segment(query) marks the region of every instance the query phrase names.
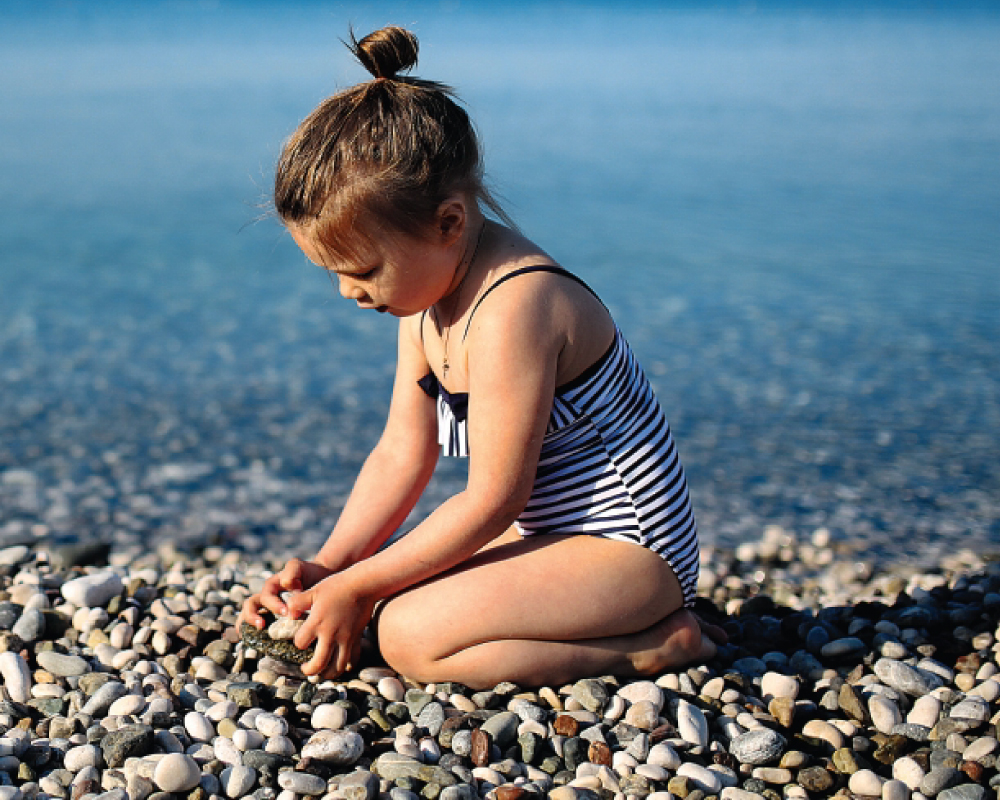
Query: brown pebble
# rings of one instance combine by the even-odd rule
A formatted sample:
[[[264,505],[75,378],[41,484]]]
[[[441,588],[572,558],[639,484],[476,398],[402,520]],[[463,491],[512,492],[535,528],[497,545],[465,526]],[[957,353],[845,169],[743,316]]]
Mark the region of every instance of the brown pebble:
[[[980,764],[974,761],[970,761],[966,760],[961,763],[960,768],[971,780],[978,783],[982,782],[985,771],[984,767]]]
[[[565,714],[558,714],[553,723],[553,728],[556,734],[563,736],[570,737],[576,736],[579,731],[579,722],[572,716]]]
[[[791,728],[794,719],[795,709],[795,705],[794,701],[786,697],[776,697],[771,700],[768,706],[769,711],[778,724],[785,728]]]
[[[495,787],[494,793],[497,800],[518,800],[526,794],[525,790],[519,786],[511,784]]]
[[[606,743],[599,741],[592,741],[588,749],[588,760],[593,763],[600,766],[611,766],[612,762],[612,753],[610,748]]]
[[[470,759],[477,767],[482,767],[487,766],[490,762],[490,754],[492,742],[489,733],[478,728],[472,731]]]
[[[959,672],[968,673],[976,673],[979,669],[981,665],[981,659],[978,653],[970,653],[957,658],[955,666]]]

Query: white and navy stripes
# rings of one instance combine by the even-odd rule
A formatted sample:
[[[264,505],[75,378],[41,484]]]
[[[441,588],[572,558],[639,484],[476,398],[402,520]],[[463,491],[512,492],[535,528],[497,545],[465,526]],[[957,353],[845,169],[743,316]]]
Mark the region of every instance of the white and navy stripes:
[[[614,343],[598,361],[570,383],[557,388],[530,498],[516,524],[523,534],[591,534],[637,543],[656,552],[670,564],[680,583],[687,606],[692,604],[696,593],[699,562],[697,530],[685,475],[667,422],[647,380],[622,334],[616,327]],[[439,437],[444,455],[468,456],[467,395],[445,393],[431,375],[420,382],[429,395],[437,397]]]

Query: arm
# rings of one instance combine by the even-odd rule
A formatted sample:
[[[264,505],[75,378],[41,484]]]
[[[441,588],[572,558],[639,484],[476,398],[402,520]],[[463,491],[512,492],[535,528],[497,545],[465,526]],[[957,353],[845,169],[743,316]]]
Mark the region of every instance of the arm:
[[[366,460],[334,529],[315,560],[332,572],[338,572],[372,555],[403,523],[429,482],[439,455],[434,404],[416,382],[430,371],[415,332],[414,317],[400,323],[397,367],[387,423],[379,442]]]
[[[339,673],[347,666],[354,636],[358,636],[374,603],[458,565],[510,527],[530,497],[536,466],[551,409],[559,355],[565,340],[553,330],[551,311],[538,293],[521,286],[519,291],[505,293],[504,303],[494,302],[478,313],[467,341],[470,399],[469,422],[470,453],[469,477],[466,489],[445,502],[402,540],[322,582],[310,596],[292,601],[313,606],[306,623],[295,638],[301,648],[317,640],[316,657],[303,668],[306,673],[319,672],[329,661]]]
[[[371,555],[398,529],[414,506],[432,475],[438,456],[434,404],[416,383],[429,371],[411,320],[403,320],[399,327],[398,358],[392,398],[386,426],[379,441],[365,462],[336,525],[314,561],[291,560],[282,571],[268,579],[262,592],[248,599],[243,617],[259,628],[265,623],[257,612],[261,606],[282,615],[290,612],[280,595],[285,592],[299,592]]]

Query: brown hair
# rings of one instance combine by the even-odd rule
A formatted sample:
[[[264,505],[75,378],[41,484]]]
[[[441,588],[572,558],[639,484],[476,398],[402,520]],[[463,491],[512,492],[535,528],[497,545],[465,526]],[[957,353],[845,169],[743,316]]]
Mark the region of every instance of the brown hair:
[[[417,64],[418,42],[413,33],[392,25],[357,40],[351,31],[349,47],[374,80],[346,89],[323,101],[299,126],[285,144],[276,171],[274,194],[275,209],[285,224],[312,225],[320,242],[333,253],[347,255],[377,232],[425,236],[442,201],[455,192],[465,192],[483,203],[505,222],[511,222],[484,186],[480,147],[472,123],[449,87],[435,82],[399,75]]]

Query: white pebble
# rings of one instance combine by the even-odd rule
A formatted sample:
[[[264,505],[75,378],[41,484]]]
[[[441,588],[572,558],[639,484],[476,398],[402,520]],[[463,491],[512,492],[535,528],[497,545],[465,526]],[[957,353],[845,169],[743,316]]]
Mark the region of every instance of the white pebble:
[[[31,690],[32,682],[30,670],[24,658],[18,653],[11,651],[0,653],[0,675],[7,692],[12,700],[19,703],[26,703],[31,697]]]
[[[187,713],[184,718],[184,728],[193,740],[197,742],[208,742],[212,740],[216,734],[214,727],[209,719],[199,712],[193,711]]]
[[[160,790],[168,792],[187,792],[198,786],[201,779],[201,769],[195,760],[187,755],[176,753],[168,753],[159,760],[152,775],[153,782]],[[229,795],[233,798],[237,795]]]
[[[661,742],[650,748],[646,761],[647,764],[658,766],[671,771],[676,771],[682,763],[681,759],[677,752],[666,742]]]
[[[237,748],[244,752],[251,750],[260,749],[264,742],[264,736],[257,730],[246,729],[240,728],[233,733],[232,739]]]
[[[898,707],[893,701],[878,695],[873,695],[868,702],[868,706],[874,726],[878,731],[887,735],[891,733],[894,726],[902,722],[902,715]]]
[[[87,767],[100,767],[102,756],[100,748],[95,745],[89,744],[73,747],[66,751],[64,758],[64,766],[70,771],[75,773]]]
[[[67,601],[79,607],[96,607],[103,606],[114,597],[122,592],[124,586],[120,577],[114,571],[102,571],[93,573],[65,582],[61,588],[61,594]]]
[[[112,716],[137,715],[142,713],[146,706],[146,699],[143,695],[130,694],[126,694],[113,702],[109,708],[107,713]]]
[[[911,709],[907,715],[906,722],[932,728],[937,724],[942,704],[940,700],[932,695],[924,695],[915,700]]]
[[[289,725],[286,719],[275,714],[269,713],[262,713],[255,718],[255,728],[265,737],[280,736],[288,735],[289,730]]]
[[[798,681],[795,677],[776,672],[768,672],[761,678],[761,691],[765,703],[777,697],[793,700],[797,699],[800,687]]]
[[[926,774],[917,761],[910,757],[904,757],[896,760],[892,766],[892,772],[893,778],[903,782],[907,787],[913,791],[919,789],[921,783]]]
[[[242,765],[242,752],[238,749],[230,738],[219,736],[212,743],[215,756],[219,761],[229,765]]]
[[[680,765],[676,771],[676,775],[686,777],[695,784],[697,788],[701,789],[708,794],[717,794],[720,790],[722,786],[720,776],[715,772],[699,765],[689,762]]]
[[[851,774],[848,783],[848,787],[851,792],[855,794],[868,796],[879,797],[882,793],[882,789],[883,779],[879,777],[876,773],[868,769],[861,769]]]
[[[249,793],[256,780],[256,770],[246,766],[230,766],[223,770],[220,777],[222,789],[227,796],[234,799],[244,796]]]
[[[665,698],[662,689],[651,681],[639,681],[627,684],[619,689],[616,695],[631,704],[643,701],[649,701],[655,706],[658,714],[663,709]]]
[[[388,676],[380,679],[377,684],[378,693],[384,698],[390,702],[398,702],[402,701],[405,695],[405,689],[400,681],[395,676]]]
[[[704,714],[700,709],[681,698],[678,704],[677,713],[677,728],[681,738],[690,743],[699,746],[707,746],[709,741],[708,723]]]
[[[347,710],[341,706],[333,704],[319,704],[313,711],[311,718],[311,726],[316,730],[324,729],[335,730],[342,728],[347,722]]]

